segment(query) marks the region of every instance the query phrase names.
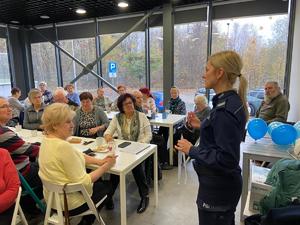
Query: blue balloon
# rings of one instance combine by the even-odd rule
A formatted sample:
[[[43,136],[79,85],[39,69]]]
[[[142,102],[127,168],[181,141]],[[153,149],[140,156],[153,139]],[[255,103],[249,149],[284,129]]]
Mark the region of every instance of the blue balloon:
[[[274,121],[276,122],[271,122],[268,126],[268,134],[271,136],[272,131],[277,127],[283,124],[284,123],[280,122]]]
[[[257,140],[263,137],[264,137],[267,132],[268,128],[266,122],[263,120],[259,118],[254,118],[256,119],[252,119],[248,124],[247,129],[250,136],[255,140]]]
[[[292,126],[288,124],[283,124],[272,130],[271,137],[274,143],[280,145],[286,145],[293,144],[295,141],[297,137],[297,133],[296,129]]]
[[[298,135],[297,138],[300,138],[300,121],[298,121],[294,126],[294,127],[296,130]]]

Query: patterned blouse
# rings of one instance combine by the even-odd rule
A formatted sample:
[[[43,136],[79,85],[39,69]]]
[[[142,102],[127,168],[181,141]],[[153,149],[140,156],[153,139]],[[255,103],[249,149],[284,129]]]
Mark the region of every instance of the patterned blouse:
[[[89,129],[92,128],[96,127],[95,113],[94,109],[90,112],[85,112],[81,110],[80,113],[79,128],[80,126],[80,136],[87,137],[94,137],[94,135],[90,135],[89,133]]]

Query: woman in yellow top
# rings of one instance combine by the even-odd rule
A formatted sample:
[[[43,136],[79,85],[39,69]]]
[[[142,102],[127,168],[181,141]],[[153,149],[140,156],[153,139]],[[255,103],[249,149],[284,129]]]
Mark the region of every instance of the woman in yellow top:
[[[39,172],[41,179],[53,182],[58,184],[75,183],[82,183],[95,203],[102,199],[111,189],[110,183],[99,180],[100,177],[114,165],[116,160],[114,156],[108,157],[102,160],[91,157],[76,150],[66,139],[72,135],[74,126],[72,120],[74,116],[74,112],[66,104],[58,103],[54,103],[46,108],[43,114],[42,119],[43,128],[46,134],[42,141],[40,149],[39,162],[40,167]],[[72,193],[67,196],[70,217],[88,210],[88,207],[81,194],[77,193]],[[87,215],[81,220],[80,224],[92,224],[95,219],[94,215]],[[86,173],[86,164],[96,164],[100,166],[95,170],[90,173]],[[47,201],[48,193],[44,187],[44,196]],[[62,197],[60,201],[64,201]]]

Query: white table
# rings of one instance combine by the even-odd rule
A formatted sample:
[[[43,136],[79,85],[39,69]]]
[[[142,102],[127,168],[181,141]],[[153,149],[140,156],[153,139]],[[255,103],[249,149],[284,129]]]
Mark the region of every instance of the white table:
[[[150,124],[153,125],[165,127],[168,127],[169,129],[169,148],[170,146],[169,153],[169,157],[170,165],[173,165],[173,148],[174,144],[173,144],[174,126],[182,121],[187,117],[184,115],[168,114],[166,119],[163,119],[162,117],[162,113],[157,113],[155,119],[150,119]]]
[[[126,175],[133,169],[147,158],[153,154],[154,160],[154,191],[155,201],[154,205],[157,206],[158,204],[158,185],[157,162],[157,145],[144,144],[146,145],[150,145],[150,147],[137,154],[134,154],[122,152],[117,148],[116,153],[118,156],[116,163],[111,169],[108,173],[114,174],[120,176],[120,198],[121,220],[121,225],[127,225],[126,208]],[[96,147],[95,141],[87,146],[80,144],[74,144],[75,147],[81,151],[91,148],[92,149]],[[96,153],[96,158],[102,159],[108,154],[106,153]],[[88,168],[94,169],[98,167],[97,165],[89,165]],[[115,140],[117,145],[124,141],[121,140]],[[90,140],[89,138],[85,140]]]
[[[288,153],[293,150],[293,146],[281,146],[274,144],[270,138],[268,137],[263,138],[255,142],[251,137],[247,136],[246,141],[241,144],[241,149],[243,153],[243,163],[242,168],[243,186],[241,200],[241,205],[240,216],[241,222],[244,218],[243,214],[248,193],[249,189],[250,169],[250,161],[253,160],[272,162],[273,163],[283,158],[294,158]]]
[[[154,160],[154,194],[155,198],[154,201],[154,205],[157,206],[158,204],[158,183],[157,160],[157,146],[150,144],[144,144],[151,146],[137,154],[126,153],[124,152],[120,152],[118,148],[116,150],[117,157],[116,164],[107,172],[113,174],[120,176],[120,198],[121,220],[121,225],[127,225],[126,208],[126,175],[133,169],[147,158],[153,154]],[[41,142],[43,137],[42,132],[38,132],[38,134],[36,137],[32,137],[32,134],[30,130],[23,129],[17,132],[19,136],[23,138],[24,140],[32,143],[35,142]],[[91,148],[96,148],[96,141],[88,145],[82,145],[83,141],[89,141],[95,139],[86,138],[82,138],[82,142],[79,144],[71,144],[80,151],[88,150],[86,149]],[[101,159],[105,157],[109,153],[96,153],[95,157]],[[95,169],[99,166],[96,165],[88,165],[88,168]],[[121,140],[115,140],[117,145],[123,141]]]

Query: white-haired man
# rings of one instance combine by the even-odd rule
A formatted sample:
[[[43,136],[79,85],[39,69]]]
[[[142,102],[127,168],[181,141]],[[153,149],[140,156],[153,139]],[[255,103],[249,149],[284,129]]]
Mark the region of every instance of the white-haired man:
[[[287,120],[288,113],[290,108],[290,105],[286,96],[282,94],[280,88],[278,84],[279,83],[274,81],[270,81],[265,84],[265,98],[258,110],[256,114],[256,117],[261,118],[267,122],[268,124],[275,121],[284,122],[288,121]]]
[[[76,110],[79,105],[73,101],[67,98],[67,92],[63,89],[65,88],[59,87],[54,91],[53,98],[53,103],[64,103],[68,105],[69,105],[72,110]]]

